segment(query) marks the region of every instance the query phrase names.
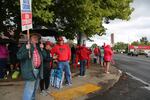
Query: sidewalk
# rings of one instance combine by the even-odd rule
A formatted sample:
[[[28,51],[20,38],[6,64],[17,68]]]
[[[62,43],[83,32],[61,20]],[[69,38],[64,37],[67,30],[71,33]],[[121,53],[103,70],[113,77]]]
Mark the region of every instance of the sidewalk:
[[[87,98],[91,97],[97,94],[105,91],[111,87],[118,81],[121,74],[116,68],[112,66],[110,70],[110,74],[104,74],[103,72],[103,68],[96,64],[91,64],[90,68],[88,69],[86,73],[86,77],[79,77],[77,76],[78,72],[74,73],[73,74],[73,85],[71,86],[63,86],[63,88],[59,89],[55,89],[51,87],[50,86],[51,92],[48,96],[43,96],[39,94],[39,92],[38,90],[37,100],[83,100]],[[23,84],[25,84],[21,81],[19,82],[6,82],[8,83],[1,82],[0,85],[0,100],[9,100],[11,97],[11,100],[21,100],[23,88]]]

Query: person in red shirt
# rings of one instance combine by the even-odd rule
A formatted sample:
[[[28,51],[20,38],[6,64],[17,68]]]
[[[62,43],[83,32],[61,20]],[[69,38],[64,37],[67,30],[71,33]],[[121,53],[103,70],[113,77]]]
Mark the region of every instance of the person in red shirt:
[[[65,72],[65,76],[67,81],[67,85],[72,85],[71,76],[70,65],[69,64],[71,57],[71,51],[69,45],[65,44],[63,38],[64,37],[59,37],[58,40],[58,44],[57,44],[53,47],[51,51],[52,55],[55,55],[53,54],[57,55],[57,59],[58,63],[57,61],[58,65],[58,69],[61,70],[62,73],[64,71]]]
[[[94,49],[94,54],[96,58],[96,62],[98,63],[100,56],[100,50],[98,46],[96,44],[96,47]]]
[[[89,53],[87,63],[87,70],[90,66],[90,62],[91,58],[90,55],[92,54],[92,50],[90,49],[88,49]]]
[[[109,71],[110,63],[112,59],[113,51],[111,49],[110,45],[108,45],[104,47],[104,55],[105,67],[104,65],[105,73],[107,73],[108,75]]]
[[[86,46],[84,45],[82,46],[80,46],[78,53],[78,55],[80,63],[80,76],[83,76],[84,78],[86,70],[86,65],[87,61],[89,58],[90,52]]]

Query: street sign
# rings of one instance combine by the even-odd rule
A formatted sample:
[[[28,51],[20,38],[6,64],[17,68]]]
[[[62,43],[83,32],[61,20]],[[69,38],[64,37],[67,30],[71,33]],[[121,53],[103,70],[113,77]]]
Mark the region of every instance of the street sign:
[[[22,31],[23,31],[27,30],[32,29],[32,6],[31,1],[33,0],[20,0],[21,14],[21,21]]]

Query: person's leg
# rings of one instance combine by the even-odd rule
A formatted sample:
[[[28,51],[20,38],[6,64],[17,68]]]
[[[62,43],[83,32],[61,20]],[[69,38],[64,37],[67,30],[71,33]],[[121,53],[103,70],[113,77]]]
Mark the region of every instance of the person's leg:
[[[44,81],[45,79],[45,89],[48,89],[49,87],[50,82],[50,78],[49,77],[51,76],[46,76],[48,77],[45,77]]]
[[[64,62],[58,62],[58,67],[57,72],[58,70],[58,75],[57,75],[61,80],[63,78],[62,74],[63,75],[64,66]],[[60,89],[62,85],[62,81],[61,84]]]
[[[104,58],[105,57],[101,56],[101,65],[103,68],[104,64]]]
[[[33,95],[32,96],[32,100],[35,100],[36,94],[37,89],[38,91],[40,79],[38,78],[35,82]]]
[[[67,82],[67,84],[72,84],[71,74],[69,62],[65,62],[64,65],[65,63],[64,69]]]
[[[34,100],[32,98],[34,91],[36,81],[25,81],[25,83],[23,95],[23,100]]]
[[[84,63],[83,65],[83,60],[80,60],[80,76],[83,76],[83,69]]]
[[[110,63],[111,62],[107,62],[106,67],[106,73],[109,73]]]
[[[83,60],[83,76],[85,76],[86,68],[86,66],[87,60]]]
[[[63,62],[58,62],[58,71],[59,69],[62,73],[63,72],[64,66]]]
[[[97,65],[99,62],[99,56],[97,56]]]
[[[103,65],[104,70],[105,74],[106,72],[107,61],[104,61],[104,67]]]
[[[41,79],[40,82],[40,89],[41,91],[44,90],[44,79]]]

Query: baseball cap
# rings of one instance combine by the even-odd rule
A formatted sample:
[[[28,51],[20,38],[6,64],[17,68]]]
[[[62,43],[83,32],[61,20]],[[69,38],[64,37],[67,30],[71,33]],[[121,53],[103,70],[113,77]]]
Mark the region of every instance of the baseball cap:
[[[48,45],[52,46],[54,44],[52,42],[48,41],[46,41],[46,45]]]

